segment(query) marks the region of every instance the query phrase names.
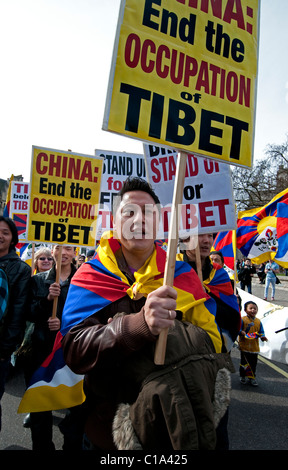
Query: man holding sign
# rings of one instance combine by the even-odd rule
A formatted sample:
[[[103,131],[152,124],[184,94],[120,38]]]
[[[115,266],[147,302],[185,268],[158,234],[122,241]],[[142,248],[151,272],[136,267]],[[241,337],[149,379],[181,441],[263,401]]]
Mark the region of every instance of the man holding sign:
[[[87,396],[88,418],[86,424],[86,448],[95,450],[136,449],[214,449],[216,440],[215,424],[222,417],[214,415],[214,406],[218,398],[214,394],[216,377],[221,369],[225,384],[227,357],[221,353],[221,339],[215,319],[215,303],[204,291],[195,271],[186,263],[176,261],[173,287],[162,284],[167,254],[155,242],[159,219],[159,200],[147,182],[136,178],[126,181],[115,201],[114,212],[114,232],[102,236],[98,250],[93,260],[85,263],[73,278],[62,317],[63,349],[66,362],[74,372],[85,375],[85,392]],[[169,327],[165,365],[158,367],[153,360],[155,344],[160,333]],[[220,415],[224,414],[227,404],[224,399],[224,407]],[[155,395],[162,405],[156,406]],[[183,412],[187,418],[183,423]],[[177,432],[171,432],[176,425]]]

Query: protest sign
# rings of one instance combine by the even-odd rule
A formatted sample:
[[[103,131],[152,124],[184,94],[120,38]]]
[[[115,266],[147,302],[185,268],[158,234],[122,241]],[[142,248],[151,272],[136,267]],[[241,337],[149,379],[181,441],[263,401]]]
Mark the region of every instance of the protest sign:
[[[256,94],[259,24],[259,0],[122,0],[120,10],[103,123],[103,129],[128,136],[160,146],[166,145],[176,149],[246,167],[252,167]]]
[[[104,232],[113,228],[112,219],[112,209],[113,199],[121,188],[127,177],[132,176],[144,178],[145,176],[145,164],[143,155],[123,152],[119,152],[96,149],[95,152],[96,156],[104,158],[101,185],[100,202],[97,225],[97,239],[99,240]]]
[[[186,168],[181,211],[180,212],[179,229],[180,237],[188,233],[194,235],[205,233],[224,231],[228,226],[230,231],[236,228],[236,219],[234,198],[229,165],[210,159],[188,154]],[[170,218],[172,199],[171,187],[175,178],[177,159],[177,151],[144,144],[144,154],[147,171],[147,178],[151,185],[157,189],[157,194],[161,202],[161,206],[163,238],[167,235],[170,225]]]
[[[27,230],[27,237],[29,241],[64,245],[81,246],[95,246],[96,240],[96,228],[100,190],[103,159],[98,157],[32,146],[32,157],[29,204]]]
[[[14,222],[17,228],[18,233],[18,237],[19,243],[26,242],[26,229],[28,208],[29,196],[29,183],[18,181],[12,181],[11,188],[10,203],[9,212],[9,216]]]

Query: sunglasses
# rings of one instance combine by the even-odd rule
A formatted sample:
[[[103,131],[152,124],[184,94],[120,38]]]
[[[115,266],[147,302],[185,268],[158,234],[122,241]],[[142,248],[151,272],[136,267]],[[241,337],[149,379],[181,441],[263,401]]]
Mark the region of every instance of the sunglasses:
[[[39,260],[43,261],[47,259],[49,261],[53,261],[53,258],[49,257],[39,257]]]

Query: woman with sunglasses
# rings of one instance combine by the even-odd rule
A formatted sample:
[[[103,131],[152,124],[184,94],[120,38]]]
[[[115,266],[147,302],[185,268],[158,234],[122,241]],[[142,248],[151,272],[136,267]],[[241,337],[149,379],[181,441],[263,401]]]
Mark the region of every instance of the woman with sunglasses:
[[[54,263],[54,259],[52,256],[51,251],[48,247],[44,247],[39,249],[35,255],[35,274],[40,273],[38,272],[43,272],[47,271],[51,269]]]

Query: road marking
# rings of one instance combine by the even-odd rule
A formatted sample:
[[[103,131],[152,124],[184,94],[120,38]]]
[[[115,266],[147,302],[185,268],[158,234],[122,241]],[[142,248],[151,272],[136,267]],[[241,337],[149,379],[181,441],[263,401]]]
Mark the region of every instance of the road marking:
[[[288,373],[283,370],[275,365],[271,362],[264,358],[263,356],[259,355],[259,359],[266,364],[272,368],[285,377],[288,378]]]

